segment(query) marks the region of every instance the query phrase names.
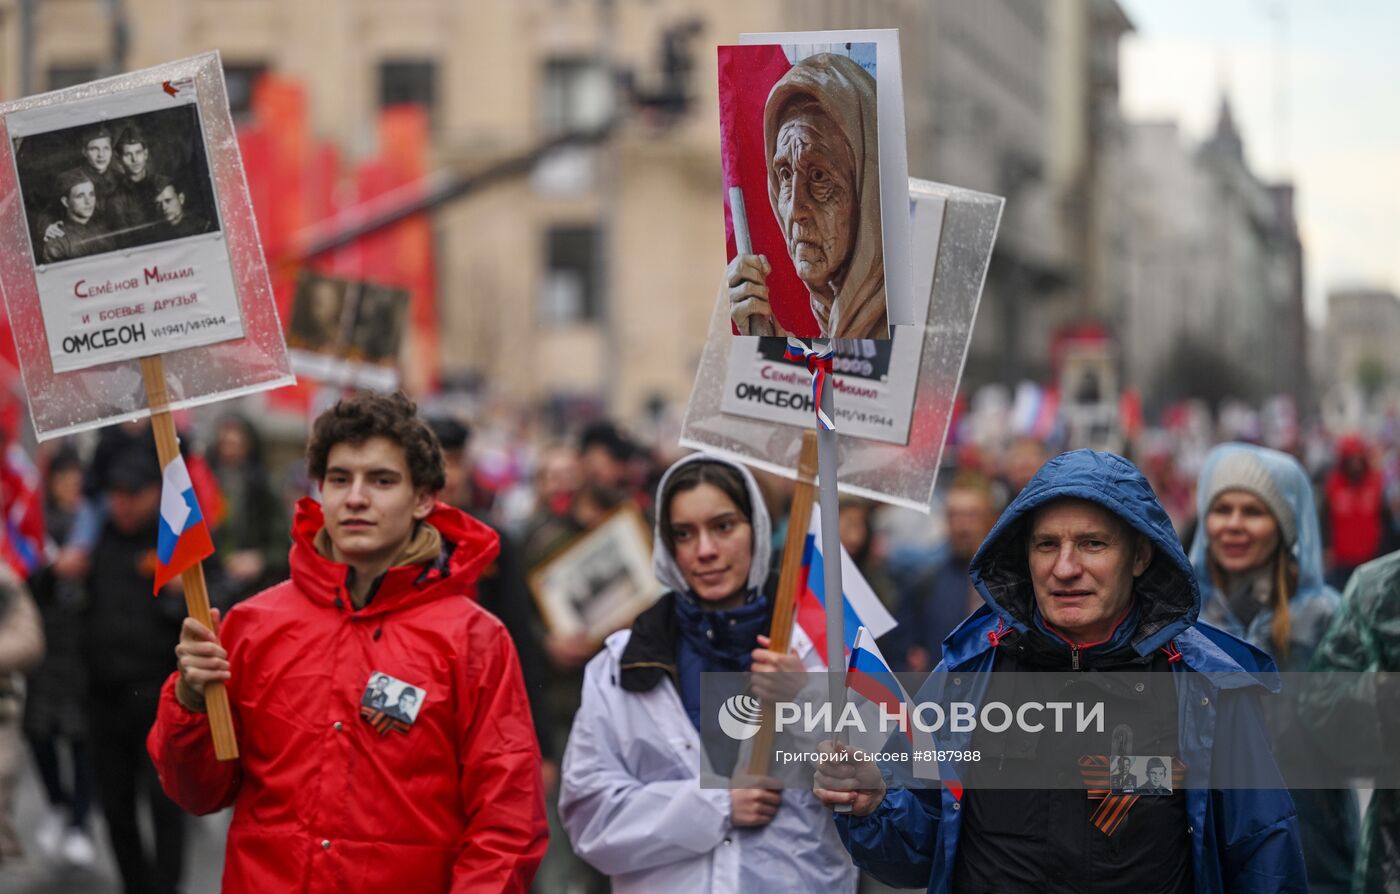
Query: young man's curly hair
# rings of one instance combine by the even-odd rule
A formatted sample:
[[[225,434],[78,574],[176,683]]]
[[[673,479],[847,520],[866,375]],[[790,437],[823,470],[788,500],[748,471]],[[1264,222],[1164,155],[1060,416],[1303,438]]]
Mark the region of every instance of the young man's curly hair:
[[[444,459],[439,442],[429,426],[416,415],[416,405],[400,392],[392,395],[365,393],[339,401],[315,419],[306,454],[309,475],[315,480],[322,481],[327,473],[329,452],[338,443],[359,445],[375,437],[383,437],[403,447],[413,487],[436,493],[445,487]]]

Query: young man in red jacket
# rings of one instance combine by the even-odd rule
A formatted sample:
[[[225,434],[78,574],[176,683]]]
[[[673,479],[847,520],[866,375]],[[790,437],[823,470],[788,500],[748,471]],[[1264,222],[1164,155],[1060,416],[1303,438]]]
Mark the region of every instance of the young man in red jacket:
[[[476,577],[497,555],[497,537],[488,527],[434,499],[444,482],[442,451],[430,431],[403,396],[367,395],[342,401],[316,419],[307,453],[309,473],[321,483],[323,503],[300,500],[292,532],[291,579],[235,606],[214,633],[187,618],[178,644],[179,671],[166,682],[148,746],[168,796],[191,812],[202,815],[233,804],[222,890],[227,894],[275,892],[526,892],[545,850],[547,837],[537,746],[516,653],[501,623],[474,603]],[[204,710],[204,688],[214,680],[226,684],[242,756],[233,762],[217,762]],[[413,703],[408,710],[382,711],[369,696],[377,692],[391,706]]]

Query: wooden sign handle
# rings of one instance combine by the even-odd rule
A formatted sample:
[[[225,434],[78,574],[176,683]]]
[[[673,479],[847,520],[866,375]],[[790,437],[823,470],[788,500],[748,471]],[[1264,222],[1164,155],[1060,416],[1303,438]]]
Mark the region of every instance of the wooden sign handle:
[[[169,399],[162,358],[158,355],[141,358],[140,363],[150,410],[152,427],[159,459],[162,469],[177,457],[179,449],[175,425],[169,409]],[[205,686],[205,701],[217,760],[226,761],[238,758],[239,752],[225,687],[220,683],[210,683]],[[181,573],[188,615],[213,632],[214,628],[202,563],[198,563]]]
[[[792,498],[775,605],[770,630],[771,650],[780,654],[789,651],[797,606],[797,596],[801,586],[802,560],[816,494],[816,481],[818,465],[816,430],[809,429],[804,432],[798,464],[797,479]],[[753,741],[748,771],[753,775],[762,776],[768,772],[775,730],[775,712],[773,704],[765,701],[762,705],[761,726]]]

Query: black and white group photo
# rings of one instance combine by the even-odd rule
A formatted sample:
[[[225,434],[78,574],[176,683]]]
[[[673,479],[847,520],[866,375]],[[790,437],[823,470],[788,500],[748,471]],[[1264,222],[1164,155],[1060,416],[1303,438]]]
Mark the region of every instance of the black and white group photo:
[[[196,105],[191,103],[171,108],[97,121],[14,139],[14,155],[36,266],[152,245],[220,229],[206,151]]]

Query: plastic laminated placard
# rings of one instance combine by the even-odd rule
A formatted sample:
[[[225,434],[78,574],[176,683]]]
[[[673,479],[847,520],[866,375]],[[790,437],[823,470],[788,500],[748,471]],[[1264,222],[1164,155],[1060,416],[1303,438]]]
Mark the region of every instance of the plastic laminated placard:
[[[839,491],[927,512],[932,504],[938,468],[1004,203],[1002,197],[911,178],[910,203],[916,326],[897,327],[892,342],[833,340]],[[816,423],[807,369],[781,360],[781,340],[732,336],[727,291],[721,288],[683,424],[680,445],[722,455],[785,477],[795,478],[803,432]]]
[[[148,416],[149,412],[139,359],[160,355],[173,409],[189,408],[294,383],[250,198],[217,52],[207,54],[59,91],[0,104],[0,279],[37,437],[44,440]]]

